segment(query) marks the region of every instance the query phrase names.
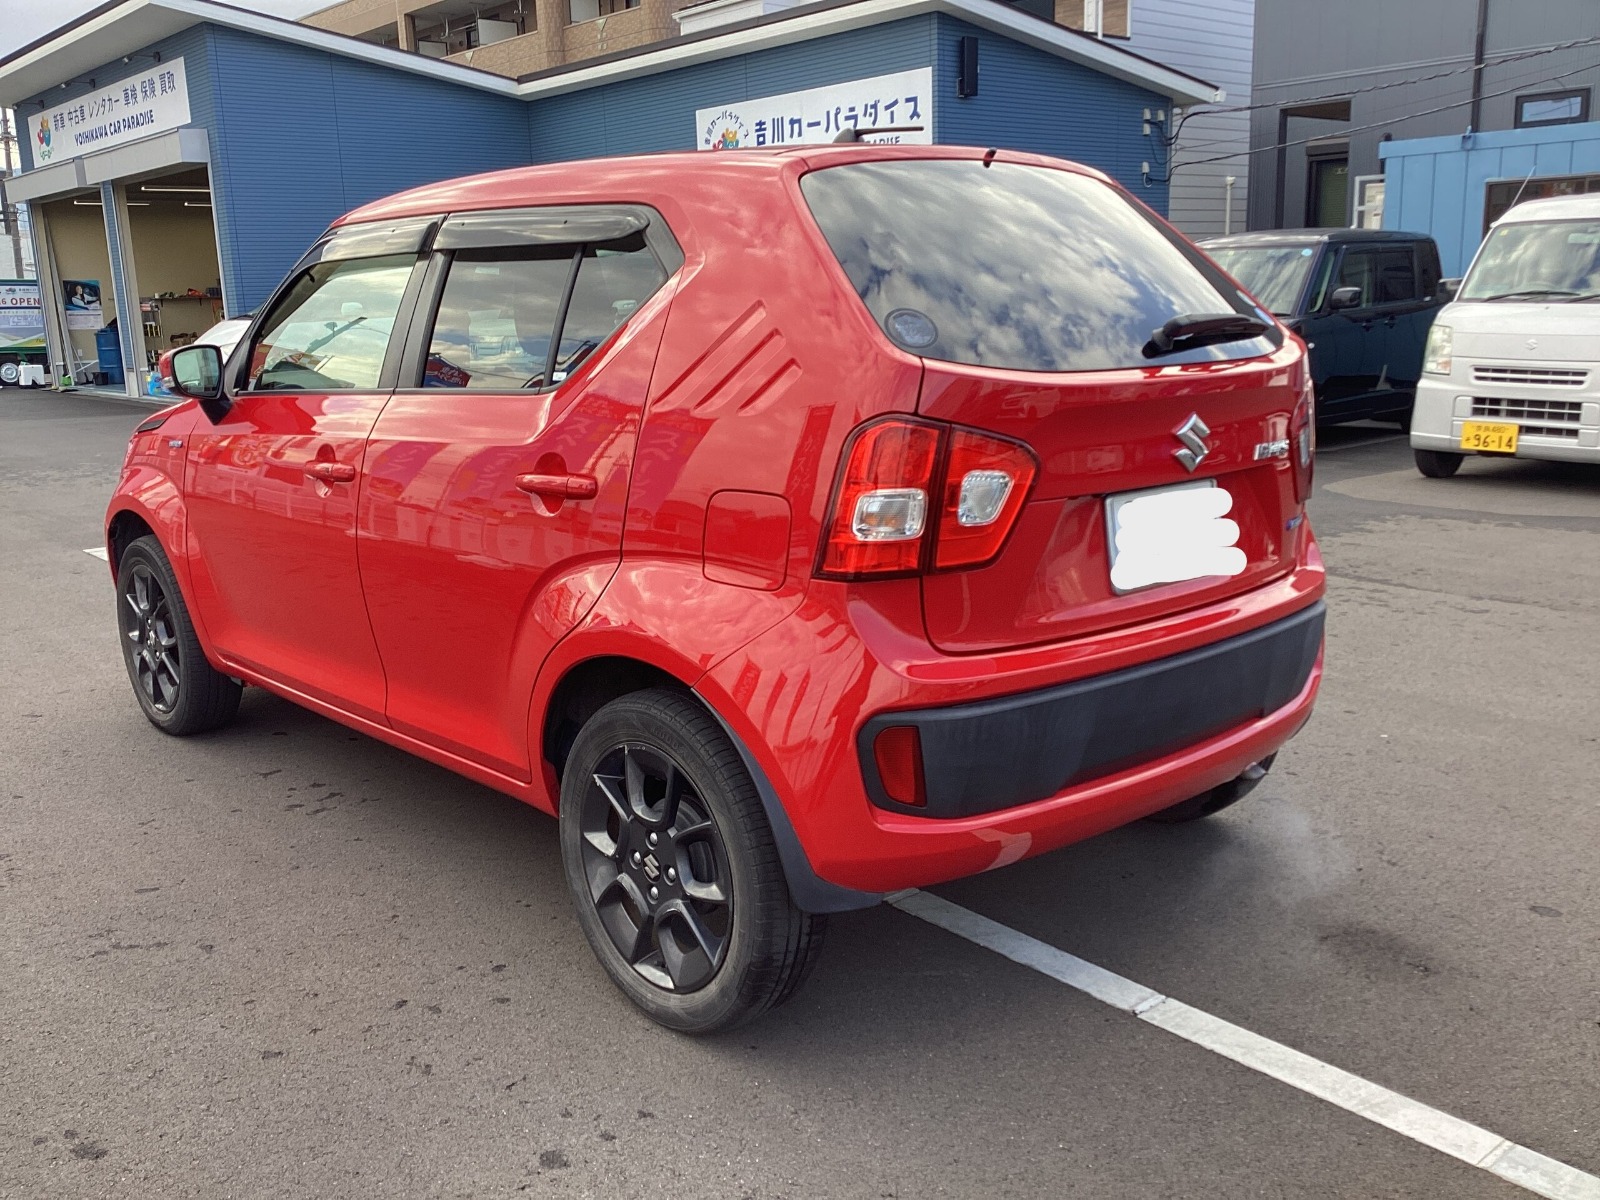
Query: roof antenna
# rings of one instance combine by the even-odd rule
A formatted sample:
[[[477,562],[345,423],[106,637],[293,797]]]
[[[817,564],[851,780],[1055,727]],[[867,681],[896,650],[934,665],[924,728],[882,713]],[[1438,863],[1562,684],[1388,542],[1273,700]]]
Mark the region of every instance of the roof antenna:
[[[997,148],[988,148],[985,153],[982,160],[982,164],[984,168],[988,168],[994,160],[997,154]]]

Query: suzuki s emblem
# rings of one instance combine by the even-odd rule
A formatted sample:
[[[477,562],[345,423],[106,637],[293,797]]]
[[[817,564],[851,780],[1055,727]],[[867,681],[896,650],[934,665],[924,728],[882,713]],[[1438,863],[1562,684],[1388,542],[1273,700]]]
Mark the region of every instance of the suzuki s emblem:
[[[1525,348],[1530,351],[1536,350],[1538,346],[1538,342],[1536,338],[1529,337],[1525,342]]]
[[[1174,456],[1191,474],[1209,454],[1210,448],[1205,439],[1211,432],[1208,427],[1197,414],[1192,414],[1187,420],[1174,431],[1174,436],[1182,443],[1182,447],[1174,452]]]

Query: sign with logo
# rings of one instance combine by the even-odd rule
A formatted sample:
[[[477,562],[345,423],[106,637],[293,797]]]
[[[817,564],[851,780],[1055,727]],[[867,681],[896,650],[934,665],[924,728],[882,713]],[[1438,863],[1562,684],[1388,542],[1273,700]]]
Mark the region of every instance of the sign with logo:
[[[40,167],[98,150],[114,147],[184,126],[190,122],[189,99],[183,58],[152,64],[147,70],[116,82],[70,102],[29,117],[28,125],[34,165]]]
[[[913,144],[933,144],[932,68],[926,67],[842,84],[698,109],[696,113],[696,147],[702,151],[825,143],[834,141],[845,129],[856,129],[861,141]],[[873,135],[872,129],[899,130]]]
[[[45,345],[39,284],[35,281],[21,280],[0,280],[0,351],[43,350]]]

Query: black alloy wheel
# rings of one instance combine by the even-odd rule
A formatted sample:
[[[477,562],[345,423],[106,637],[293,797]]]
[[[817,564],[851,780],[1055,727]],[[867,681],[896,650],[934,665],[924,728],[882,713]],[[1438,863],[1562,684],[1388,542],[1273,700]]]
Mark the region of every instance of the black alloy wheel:
[[[140,561],[133,563],[120,590],[123,602],[119,609],[124,637],[130,644],[130,672],[144,702],[158,713],[170,714],[177,705],[181,691],[180,661],[181,653],[171,605],[165,590],[148,563]]]
[[[726,852],[708,810],[684,772],[662,752],[644,744],[624,743],[609,750],[592,773],[579,816],[584,874],[591,900],[615,949],[636,973],[654,986],[676,993],[694,992],[709,982],[726,958],[733,921],[733,897]]]
[[[180,736],[207,731],[228,723],[238,711],[242,688],[240,683],[213,668],[201,647],[169,561],[155,536],[147,535],[130,542],[118,556],[116,581],[118,624],[123,655],[135,696],[147,718],[165,732]]]
[[[600,964],[617,987],[653,1021],[683,1033],[706,1034],[733,1028],[785,1002],[803,983],[819,957],[827,918],[800,910],[794,903],[760,794],[738,748],[711,712],[687,689],[659,687],[623,695],[600,708],[581,728],[563,764],[559,813],[562,859],[580,927]]]

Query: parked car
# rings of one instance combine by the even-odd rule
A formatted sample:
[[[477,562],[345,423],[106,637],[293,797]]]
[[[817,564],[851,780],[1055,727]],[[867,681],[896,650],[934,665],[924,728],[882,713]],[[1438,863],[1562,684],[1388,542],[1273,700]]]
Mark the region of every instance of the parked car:
[[[1207,816],[1250,790],[1309,715],[1321,673],[1324,572],[1304,510],[1311,477],[1311,389],[1302,348],[1177,233],[1100,173],[1050,158],[981,149],[863,145],[589,161],[517,170],[420,188],[351,212],[308,251],[229,357],[202,345],[171,352],[162,372],[187,399],[138,427],[106,519],[125,661],[144,715],[168,734],[195,734],[233,719],[244,680],[558,815],[563,861],[582,930],[616,985],[657,1022],[694,1033],[729,1027],[786,999],[815,963],[827,914],[1041,853],[1145,816],[1174,822]]]
[[[197,336],[193,344],[217,346],[224,359],[228,356],[249,328],[253,314],[246,314],[241,317],[227,318],[215,324]],[[159,370],[149,375],[145,393],[152,398],[176,398],[175,394],[165,388]]]
[[[1372,418],[1407,425],[1415,396],[1428,329],[1446,298],[1440,287],[1440,260],[1435,242],[1428,235],[1373,229],[1300,229],[1243,234],[1202,240],[1201,246],[1264,306],[1304,339],[1310,352],[1319,425]]]
[[[1426,477],[1453,476],[1467,454],[1600,463],[1600,196],[1578,195],[1527,201],[1510,209],[1490,228],[1453,302],[1439,315],[1428,342],[1411,439],[1417,467]]]

